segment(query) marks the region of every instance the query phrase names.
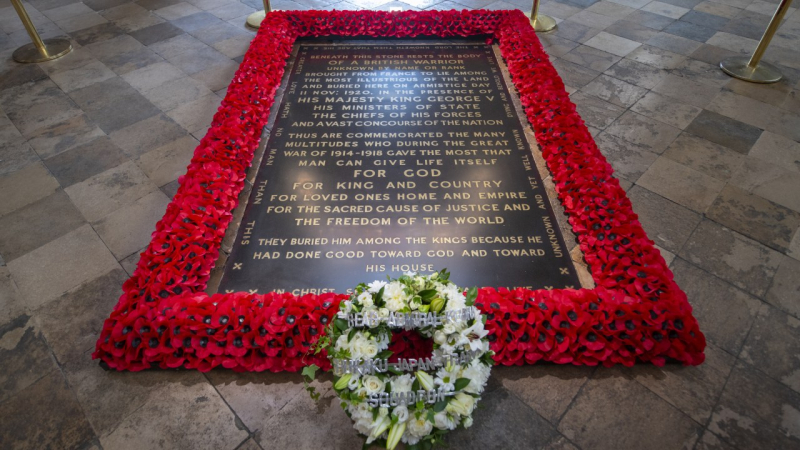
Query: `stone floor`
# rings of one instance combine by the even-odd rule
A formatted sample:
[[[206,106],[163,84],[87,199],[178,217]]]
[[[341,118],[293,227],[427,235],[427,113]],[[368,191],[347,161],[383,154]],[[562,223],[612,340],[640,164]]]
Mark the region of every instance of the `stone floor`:
[[[776,6],[775,0],[546,0],[540,10],[560,21],[556,32],[540,36],[581,113],[626,189],[647,231],[660,248],[690,300],[709,342],[706,364],[695,368],[641,366],[609,369],[560,366],[497,368],[472,430],[451,435],[451,448],[647,449],[800,448],[800,105],[800,12],[791,9],[765,57],[783,70],[785,80],[765,87],[730,79],[716,68],[721,57],[751,52]],[[329,391],[315,406],[296,375],[177,372],[107,373],[89,358],[98,331],[169,200],[197,142],[204,132],[253,34],[241,25],[259,0],[85,0],[30,0],[27,10],[44,36],[68,35],[76,50],[65,58],[41,65],[17,65],[9,55],[29,39],[8,0],[0,0],[0,448],[357,448],[361,445]],[[377,0],[275,0],[279,9],[372,9],[530,8],[529,0],[410,0],[406,2]]]

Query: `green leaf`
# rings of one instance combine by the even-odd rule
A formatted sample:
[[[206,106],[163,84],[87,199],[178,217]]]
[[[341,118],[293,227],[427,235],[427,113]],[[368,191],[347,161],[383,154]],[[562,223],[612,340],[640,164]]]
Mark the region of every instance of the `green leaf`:
[[[344,319],[340,318],[336,318],[334,321],[335,328],[336,327],[340,332],[344,332],[348,327],[348,321]]]
[[[374,298],[374,302],[376,305],[382,302],[382,298],[384,293],[384,288],[383,286],[375,296]]]
[[[426,418],[430,423],[435,423],[434,414],[433,410],[428,410]]]
[[[415,376],[413,383],[412,384],[412,388],[411,390],[415,392],[419,390],[420,390],[420,385],[418,379],[417,380]]]
[[[472,306],[477,298],[478,291],[477,287],[472,287],[468,289],[465,304],[468,306]]]
[[[444,410],[447,404],[447,401],[440,401],[436,403],[435,402],[433,409],[436,413],[440,412]]]
[[[455,391],[460,391],[464,389],[465,387],[469,385],[471,380],[467,378],[458,378],[454,384]]]
[[[353,338],[357,330],[356,328],[352,328],[348,334],[347,341],[350,342]]]
[[[385,350],[377,354],[377,359],[388,359],[393,353],[393,352],[389,350]]]
[[[312,364],[311,365],[304,367],[302,371],[302,376],[306,377],[310,380],[314,380],[316,372],[319,368],[316,364]]]
[[[418,294],[421,298],[423,301],[430,300],[438,293],[435,289],[428,289],[426,290],[420,291]]]

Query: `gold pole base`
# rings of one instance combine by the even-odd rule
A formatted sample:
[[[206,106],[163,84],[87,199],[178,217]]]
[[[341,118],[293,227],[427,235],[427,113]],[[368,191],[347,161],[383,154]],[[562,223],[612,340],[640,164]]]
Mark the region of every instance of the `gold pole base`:
[[[540,32],[547,32],[551,31],[555,29],[557,25],[556,21],[551,17],[542,14],[538,14],[535,18],[531,19],[531,24],[535,31]]]
[[[38,63],[53,60],[63,56],[70,52],[72,48],[71,44],[68,40],[59,38],[42,40],[45,46],[45,50],[44,54],[32,43],[27,44],[14,51],[12,56],[14,60],[20,63]]]
[[[779,69],[773,65],[762,61],[754,68],[748,65],[750,58],[749,56],[734,56],[726,59],[720,62],[720,68],[727,74],[731,76],[745,81],[764,84],[775,83],[782,79],[782,75]]]
[[[257,11],[249,15],[246,20],[246,25],[253,29],[259,29],[262,21],[263,21],[266,15],[265,9],[260,11]]]

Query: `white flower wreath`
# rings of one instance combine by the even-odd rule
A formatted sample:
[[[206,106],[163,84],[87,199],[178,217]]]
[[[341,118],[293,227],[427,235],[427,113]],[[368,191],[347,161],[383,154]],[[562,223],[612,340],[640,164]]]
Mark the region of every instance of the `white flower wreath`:
[[[366,444],[381,444],[392,450],[401,440],[410,449],[427,449],[442,441],[442,435],[460,424],[468,428],[472,423],[472,413],[489,377],[493,360],[484,324],[486,319],[473,304],[477,294],[475,287],[466,292],[449,281],[449,272],[443,271],[426,276],[407,273],[397,279],[358,285],[349,299],[341,303],[338,316],[329,326],[317,346],[317,351],[326,350],[334,368],[334,390],[342,401],[341,405],[354,422],[354,428],[366,437]],[[396,329],[415,329],[422,337],[433,339],[433,354],[424,358],[402,358],[392,363],[387,362],[392,354],[389,348],[393,333]],[[304,372],[313,378],[315,368]]]

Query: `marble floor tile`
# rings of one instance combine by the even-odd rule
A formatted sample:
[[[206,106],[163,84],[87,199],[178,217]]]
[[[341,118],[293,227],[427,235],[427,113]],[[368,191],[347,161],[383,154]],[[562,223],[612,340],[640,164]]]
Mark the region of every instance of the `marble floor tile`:
[[[169,22],[164,22],[147,27],[142,28],[129,34],[144,45],[149,46],[163,42],[167,40],[184,34],[184,31],[176,26]]]
[[[162,111],[166,112],[187,103],[209,95],[213,95],[213,92],[200,82],[187,76],[162,83],[158,86],[143,92],[144,97],[149,100]]]
[[[181,106],[171,110],[166,114],[185,129],[191,133],[207,129],[214,115],[219,107],[221,99],[215,95],[212,94],[184,104]]]
[[[701,432],[701,427],[685,415],[640,384],[623,376],[621,370],[610,369],[595,373],[582,390],[559,424],[558,429],[565,437],[583,448],[601,449],[635,448],[643,450],[650,449],[676,448],[691,447]],[[603,414],[596,413],[604,410]]]
[[[791,316],[770,305],[762,305],[757,318],[740,354],[740,359],[748,363],[792,389],[796,393],[800,392],[800,369],[797,355],[800,351],[800,319]]]
[[[675,19],[640,9],[626,16],[625,19],[632,22],[638,23],[654,30],[662,30],[674,21]]]
[[[156,190],[128,205],[120,208],[104,217],[93,224],[94,229],[118,261],[145,247],[149,243],[156,224],[164,215],[169,200],[163,192]]]
[[[474,415],[475,423],[469,430],[461,428],[454,431],[446,436],[446,443],[453,448],[466,448],[471,446],[488,447],[498,442],[502,442],[509,447],[525,447],[544,448],[562,438],[555,429],[540,416],[534,412],[524,403],[515,397],[505,389],[498,389],[484,394],[477,410]]]
[[[728,181],[741,165],[745,159],[743,155],[728,148],[688,133],[682,133],[667,149],[663,154],[663,156],[721,181]]]
[[[704,1],[695,6],[693,9],[697,11],[729,19],[733,18],[740,13],[743,9],[721,3],[716,1],[711,0],[709,1]]]
[[[587,45],[581,45],[561,57],[564,60],[569,61],[587,68],[600,72],[605,71],[622,58]]]
[[[574,21],[568,19],[559,23],[557,28],[553,33],[563,38],[579,43],[583,43],[603,30],[599,28],[586,26]]]
[[[81,46],[87,45],[116,37],[124,34],[125,31],[112,23],[105,23],[94,26],[71,33],[70,36]]]
[[[800,319],[800,303],[796,301],[800,296],[800,279],[797,275],[800,271],[800,261],[786,256],[781,263],[773,281],[772,285],[767,293],[765,298],[768,303]]]
[[[84,353],[81,358],[76,358],[63,366],[68,380],[73,387],[90,423],[100,436],[105,436],[114,431],[125,418],[149,402],[154,403],[150,395],[161,390],[168,391],[171,386],[179,393],[200,389],[208,383],[200,373],[188,371],[162,371],[122,372],[102,370],[97,360],[92,360],[90,353]],[[159,419],[165,417],[155,414],[150,420]],[[179,435],[171,439],[180,439]],[[198,406],[203,407],[201,400]]]
[[[94,12],[92,9],[82,3],[73,3],[44,11],[42,14],[51,20],[56,21],[66,19],[80,15]]]
[[[578,43],[558,36],[554,34],[542,34],[539,38],[547,53],[550,58],[558,58],[568,53],[573,49],[579,46]]]
[[[707,428],[726,442],[735,442],[740,448],[792,448],[798,444],[797,416],[800,412],[800,395],[763,374],[753,367],[740,362],[735,366]]]
[[[338,448],[348,448],[361,446],[363,442],[352,427],[352,423],[339,406],[335,396],[330,390],[330,386],[327,382],[316,389],[323,395],[316,404],[305,392],[301,392],[288,402],[286,406],[264,423],[262,428],[255,436],[256,440],[265,448],[274,448],[294,447],[301,448],[315,448],[327,446]],[[292,423],[292,430],[303,430],[303,432],[288,432],[281,424]],[[325,429],[315,426],[320,423],[324,423],[328,426]]]
[[[126,161],[128,157],[106,136],[99,138],[61,153],[44,161],[44,163],[61,186],[65,188],[112,168]]]
[[[113,103],[105,107],[87,112],[89,116],[105,133],[110,134],[130,126],[145,119],[158,115],[161,111],[139,93],[135,92],[124,96],[117,97]]]
[[[699,43],[703,43],[713,36],[717,32],[714,29],[681,20],[674,22],[664,29],[664,32],[677,36],[696,41]],[[677,53],[685,54],[682,51]]]
[[[47,74],[37,65],[33,65],[13,64],[7,69],[0,71],[0,90],[3,90],[24,84],[30,82],[47,79]]]
[[[633,21],[623,19],[616,22],[604,30],[607,33],[625,38],[636,42],[643,43],[650,39],[653,36],[658,33],[658,30],[653,29]]]
[[[284,372],[271,374],[270,378],[254,373],[236,373],[225,370],[213,370],[207,374],[209,381],[236,413],[238,418],[246,425],[249,430],[257,435],[263,430],[268,421],[287,405],[296,396],[307,396],[303,383],[303,379],[299,374]]]
[[[129,157],[134,158],[141,156],[149,151],[189,134],[170,118],[163,114],[159,114],[114,132],[110,134],[112,141],[122,149]]]
[[[148,48],[140,48],[135,50],[118,54],[102,60],[109,68],[119,75],[123,75],[129,72],[163,61],[164,59]]]
[[[567,21],[573,22],[587,27],[602,30],[616,22],[617,18],[605,16],[603,15],[594,13],[587,10],[584,10],[571,16]]]
[[[703,44],[697,41],[682,37],[666,32],[659,32],[646,42],[645,44],[687,56],[691,54]]]
[[[707,217],[781,252],[787,251],[795,232],[800,228],[800,213],[780,205],[731,185],[727,185],[706,213]]]
[[[694,119],[701,112],[700,108],[682,103],[654,92],[649,92],[632,106],[631,110],[649,118],[661,121],[680,129],[686,128]]]
[[[247,51],[254,36],[247,34],[249,35],[240,35],[214,43],[211,47],[230,58],[237,58],[243,56]]]
[[[66,19],[56,21],[56,24],[63,30],[69,33],[74,32],[95,26],[107,23],[107,20],[95,12],[90,12]]]
[[[601,32],[584,43],[586,45],[608,53],[623,57],[630,53],[640,46],[641,43],[605,32]]]
[[[675,99],[687,104],[701,108],[705,108],[709,103],[713,102],[720,92],[720,87],[701,83],[678,76],[669,74],[652,90],[658,93]]]
[[[689,416],[697,422],[703,424],[707,422],[736,360],[734,356],[715,346],[710,345],[705,348],[706,359],[701,366],[689,367],[669,364],[662,367],[645,364],[623,369],[626,374]]]
[[[647,90],[607,75],[601,75],[581,89],[582,92],[592,95],[621,107],[629,108],[646,94]]]
[[[41,163],[35,163],[27,166],[20,170],[4,175],[0,175],[0,192],[4,193],[0,198],[0,217],[17,210],[22,207],[55,193],[59,189],[59,184]]]
[[[762,304],[760,300],[733,286],[681,258],[676,258],[671,267],[676,281],[686,293],[689,301],[693,308],[693,314],[698,321],[701,330],[709,342],[719,347],[732,355],[738,355]]]
[[[20,208],[0,218],[0,251],[6,264],[43,245],[66,234],[82,225],[85,221],[80,213],[73,205],[65,193],[60,189],[51,195]],[[52,221],[53,217],[58,217],[58,221]]]
[[[137,164],[154,183],[158,186],[163,186],[175,180],[184,173],[194,153],[195,149],[198,145],[198,141],[190,136],[185,136],[144,154],[136,160]]]
[[[0,417],[5,418],[0,424],[0,441],[10,448],[21,449],[60,448],[78,448],[95,438],[93,431],[59,370],[54,370],[9,400],[0,404]]]
[[[676,75],[695,82],[708,85],[712,87],[720,87],[725,85],[731,78],[721,71],[718,64],[711,64],[696,59],[688,58],[676,68],[671,71],[671,75]]]
[[[626,6],[636,9],[638,9],[644,6],[652,0],[609,0],[609,1]]]
[[[658,157],[658,154],[651,151],[644,145],[629,142],[623,138],[604,131],[595,138],[597,145],[601,152],[612,166],[615,172],[615,176],[620,177],[631,182],[635,182]]]
[[[40,158],[45,159],[51,157],[75,147],[89,142],[105,135],[101,129],[88,118],[87,114],[82,114],[41,129],[31,135],[28,143],[36,152]]]
[[[52,300],[68,290],[109,271],[118,266],[117,262],[89,225],[87,224],[48,243],[8,263],[8,267],[27,303],[31,308],[35,308]],[[81,260],[82,264],[74,264],[74,260]]]
[[[236,422],[236,417],[209,383],[197,383],[189,385],[182,383],[172,383],[150,392],[142,406],[131,414],[123,419],[117,427],[107,435],[99,437],[104,448],[152,448],[158,446],[181,448],[213,447],[218,448],[234,448],[248,438],[247,431],[240,429]],[[163,420],[169,416],[172,420]]]
[[[657,14],[674,19],[678,19],[680,18],[689,11],[689,9],[667,3],[657,1],[653,1],[644,6],[640,10]]]
[[[686,129],[687,132],[724,146],[741,153],[746,154],[759,138],[762,132],[761,129],[707,110],[703,110]]]
[[[674,69],[684,62],[686,57],[670,51],[647,45],[643,45],[626,56],[626,58],[640,63],[645,64],[661,69],[669,70]]]
[[[39,329],[29,315],[21,315],[0,326],[0,357],[4,361],[0,370],[0,403],[4,402],[57,368],[54,360],[40,329]]]
[[[205,84],[208,88],[216,93],[220,90],[226,88],[230,83],[239,66],[236,62],[229,61],[224,63],[219,64],[196,73],[192,74],[191,77]]]
[[[174,20],[183,17],[200,12],[200,9],[186,2],[181,2],[172,5],[157,9],[153,13],[168,21]]]
[[[82,182],[69,187],[65,190],[73,202],[87,220],[91,222],[97,221],[122,207],[129,205],[139,199],[157,190],[157,188],[152,182],[134,163],[129,161],[92,177]]]
[[[81,115],[81,111],[57,85],[50,80],[43,80],[0,91],[0,101],[6,114],[23,136],[32,135],[42,129],[76,116]]]
[[[566,85],[580,88],[588,84],[598,76],[600,75],[600,72],[595,71],[570,62],[559,59],[554,61],[553,60],[553,65]]]
[[[732,179],[730,183],[748,192],[758,195],[795,211],[800,211],[800,201],[795,194],[800,186],[800,177],[796,171],[792,170],[791,166],[785,167],[762,160],[748,157]]]
[[[677,253],[683,246],[701,220],[703,216],[636,184],[628,192],[628,196],[639,219],[648,235],[659,246],[673,253]]]
[[[710,220],[704,220],[699,225],[687,243],[678,255],[689,262],[756,296],[761,297],[766,293],[781,261],[781,254],[755,241],[728,229]]]
[[[684,16],[680,17],[682,21],[699,25],[716,30],[723,28],[729,22],[729,18],[719,14],[708,13],[696,8],[693,9],[695,10],[687,12]],[[717,1],[716,6],[729,6]],[[740,13],[742,9],[737,8],[736,15]]]
[[[122,79],[139,91],[143,93],[154,88],[161,86],[171,81],[184,77],[184,73],[166,61],[163,61],[134,70],[122,75]]]
[[[712,205],[725,184],[721,181],[708,176],[702,173],[662,156],[654,162],[644,174],[638,179],[637,184],[642,186],[694,211],[702,213]]]
[[[599,14],[617,18],[618,19],[623,17],[628,14],[635,12],[636,8],[609,1],[604,0],[596,3],[585,9],[588,11]]]
[[[740,53],[712,45],[705,43],[689,56],[692,58],[712,65],[717,68],[720,62],[725,59],[732,56],[738,56]]]
[[[192,14],[173,21],[171,23],[181,29],[188,33],[190,33],[209,26],[216,25],[223,22],[219,18],[205,11],[193,14]]]
[[[681,132],[678,128],[672,126],[649,118],[629,110],[617,119],[605,132],[619,137],[631,143],[639,145],[654,153],[661,154]]]
[[[543,14],[562,19],[567,19],[582,10],[581,8],[564,3],[553,1],[549,1],[540,3],[540,10]],[[545,35],[543,34],[540,39]]]
[[[625,110],[621,107],[584,93],[579,91],[572,95],[571,99],[576,105],[578,112],[588,125],[593,126],[601,130],[604,129],[614,122]]]
[[[492,376],[514,396],[521,400],[547,421],[555,425],[567,410],[575,397],[594,371],[592,367],[580,367],[574,366],[569,368],[550,365],[532,366],[523,366],[498,367],[492,371]]]
[[[96,341],[109,310],[113,309],[122,293],[121,285],[127,278],[127,274],[120,268],[116,268],[73,289],[34,311],[35,321],[47,341],[52,352],[61,364],[81,358],[89,359],[88,353],[94,349]],[[63,319],[69,316],[69,320]]]
[[[724,32],[718,31],[716,34],[706,41],[707,44],[714,45],[742,55],[750,55],[756,48],[758,41],[754,39],[747,38]]]
[[[647,89],[651,89],[660,83],[667,75],[665,70],[657,68],[628,59],[622,59],[603,73],[607,75]]]

